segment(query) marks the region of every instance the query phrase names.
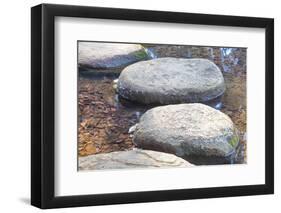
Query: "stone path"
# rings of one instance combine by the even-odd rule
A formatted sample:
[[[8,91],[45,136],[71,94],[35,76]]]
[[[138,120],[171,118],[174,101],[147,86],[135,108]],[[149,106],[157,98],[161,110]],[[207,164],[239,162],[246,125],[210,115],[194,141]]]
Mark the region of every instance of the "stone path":
[[[232,121],[227,115],[206,105],[200,104],[180,104],[176,105],[170,105],[152,108],[152,109],[143,114],[133,134],[133,142],[140,148],[154,150],[168,153],[172,153],[193,163],[200,164],[204,164],[229,163],[231,155],[234,153],[239,141],[239,137],[236,129]]]
[[[110,43],[88,42],[79,42],[78,47],[78,64],[80,68],[101,69],[113,68],[117,68],[123,66],[145,59],[148,57],[144,49],[141,45],[135,44]]]
[[[127,66],[122,72],[118,81],[118,91],[119,95],[126,99],[127,99],[145,104],[161,104],[190,103],[206,102],[219,97],[224,93],[225,89],[224,78],[219,68],[212,62],[206,59],[195,59],[173,58],[161,58],[140,62]]]
[[[154,151],[137,149],[126,151],[120,151],[102,154],[97,154],[79,158],[79,170],[93,170],[106,169],[141,168],[148,168],[169,167],[192,167],[193,165],[183,159],[175,156],[175,155],[159,152]]]
[[[149,61],[149,55],[142,45],[134,44],[87,42],[78,42],[78,62],[79,70],[119,70],[123,69],[119,77],[115,82],[114,86],[119,96],[128,100],[149,106],[154,105],[167,105],[152,108],[142,115],[139,122],[130,131],[133,135],[133,141],[137,149],[90,155],[85,157],[79,157],[79,170],[117,169],[124,168],[183,167],[191,167],[195,165],[207,165],[231,163],[239,143],[238,131],[229,117],[225,114],[202,103],[220,99],[226,88],[224,78],[218,66],[208,59],[196,58],[191,59],[174,57],[155,58]]]

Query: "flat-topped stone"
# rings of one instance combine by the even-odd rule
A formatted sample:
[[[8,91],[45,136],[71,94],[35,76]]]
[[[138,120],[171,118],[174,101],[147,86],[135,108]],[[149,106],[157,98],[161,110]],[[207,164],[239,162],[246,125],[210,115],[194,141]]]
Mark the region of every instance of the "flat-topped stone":
[[[219,97],[224,93],[225,89],[224,78],[219,68],[209,60],[203,59],[168,58],[160,58],[147,61],[143,61],[127,66],[121,73],[118,83],[118,91],[119,95],[126,99],[127,99],[145,104],[164,104],[187,103],[206,102]]]
[[[141,46],[143,45],[135,44],[111,43],[89,42],[78,42],[78,63],[79,67],[84,68],[103,69],[112,68],[116,68],[124,66],[147,58],[146,50]]]
[[[187,160],[192,163],[197,164],[209,164],[230,163],[231,157],[234,153],[239,142],[239,138],[238,133],[233,123],[229,117],[223,113],[206,105],[200,104],[180,104],[176,105],[171,105],[156,107],[149,110],[143,114],[133,134],[133,141],[139,148],[154,150],[163,152],[172,153]]]
[[[168,167],[189,167],[194,166],[185,160],[178,157],[172,154],[163,153],[154,151],[137,149],[127,151],[120,151],[102,154],[91,155],[84,157],[79,157],[79,170],[91,170],[112,169],[135,168],[147,168]]]

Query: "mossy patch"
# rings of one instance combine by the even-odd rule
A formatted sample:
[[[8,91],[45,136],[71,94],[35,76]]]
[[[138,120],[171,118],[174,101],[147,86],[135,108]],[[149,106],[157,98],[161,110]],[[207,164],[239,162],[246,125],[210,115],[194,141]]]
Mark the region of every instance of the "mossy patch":
[[[239,141],[239,137],[236,135],[234,135],[230,141],[229,140],[229,144],[233,147],[236,147]]]
[[[148,56],[144,49],[141,50],[134,53],[134,54],[137,60],[139,60],[147,58]]]

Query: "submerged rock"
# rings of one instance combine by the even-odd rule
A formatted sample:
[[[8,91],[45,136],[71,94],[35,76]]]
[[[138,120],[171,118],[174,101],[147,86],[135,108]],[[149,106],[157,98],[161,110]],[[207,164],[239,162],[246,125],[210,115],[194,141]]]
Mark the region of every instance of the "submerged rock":
[[[174,155],[155,151],[136,149],[126,151],[120,151],[102,154],[91,155],[84,157],[79,157],[79,170],[90,170],[111,169],[134,168],[145,168],[168,167],[189,167],[194,166],[185,160],[178,157]]]
[[[141,45],[135,44],[111,43],[87,42],[79,42],[78,47],[78,61],[79,67],[84,68],[103,69],[112,68],[116,68],[130,64],[147,58],[148,56],[145,50]]]
[[[126,99],[127,99],[145,104],[164,104],[185,103],[206,102],[219,97],[224,93],[225,89],[224,78],[219,68],[212,62],[206,59],[195,59],[173,58],[160,58],[151,60],[139,62],[128,66],[121,73],[118,83],[118,91],[119,95]]]
[[[223,113],[206,105],[200,104],[179,104],[177,105],[171,105],[152,108],[142,115],[134,133],[133,140],[136,145],[141,148],[159,151],[163,152],[172,153],[187,160],[192,163],[197,164],[216,164],[231,163],[232,157],[239,142],[239,138],[238,133],[233,123],[229,117]]]

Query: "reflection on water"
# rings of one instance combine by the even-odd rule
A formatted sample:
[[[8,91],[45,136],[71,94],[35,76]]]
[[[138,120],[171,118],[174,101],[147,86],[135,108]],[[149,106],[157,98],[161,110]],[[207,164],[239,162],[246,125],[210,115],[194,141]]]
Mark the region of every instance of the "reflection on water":
[[[145,52],[146,52],[150,59],[156,59],[157,57],[153,49],[154,48],[148,48],[150,47],[146,48],[145,47]]]
[[[137,123],[141,115],[147,110],[154,106],[145,106],[122,99],[116,93],[114,89],[114,81],[122,70],[120,67],[119,69],[97,70],[88,71],[84,72],[80,70],[79,75],[79,113],[80,117],[79,134],[79,156],[131,149],[134,145],[128,131],[130,127]],[[208,47],[181,46],[171,45],[144,45],[147,53],[151,59],[162,57],[204,58],[211,60],[222,70],[225,79],[226,87],[226,91],[222,98],[213,101],[207,104],[225,113],[231,118],[238,129],[240,134],[240,145],[237,150],[232,159],[233,163],[242,163],[246,162],[246,48],[230,48]]]

